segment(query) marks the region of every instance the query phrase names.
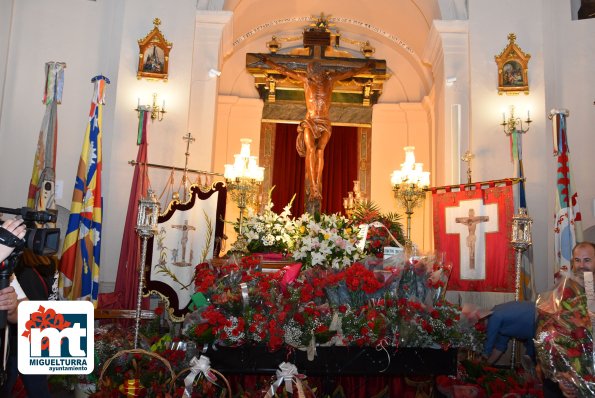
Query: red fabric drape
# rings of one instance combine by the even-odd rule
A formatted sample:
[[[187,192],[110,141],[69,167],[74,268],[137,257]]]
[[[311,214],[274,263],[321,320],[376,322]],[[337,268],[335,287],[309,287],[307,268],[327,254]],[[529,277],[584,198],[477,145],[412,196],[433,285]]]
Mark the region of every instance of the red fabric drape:
[[[273,164],[272,186],[274,187],[271,198],[274,204],[273,211],[280,213],[289,202],[294,194],[296,194],[291,211],[294,216],[299,216],[304,212],[305,194],[304,195],[305,164],[304,159],[298,155],[295,145],[297,134],[297,125],[293,124],[282,124],[278,123],[276,126],[274,159]]]
[[[444,253],[446,262],[452,262],[453,267],[448,286],[449,290],[496,292],[513,292],[515,287],[514,253],[510,244],[512,226],[513,206],[513,195],[511,186],[483,188],[466,191],[437,193],[433,193],[434,233],[436,250]],[[458,229],[461,233],[448,233],[449,225],[455,225],[457,217],[462,218],[467,216],[467,210],[454,214],[464,206],[475,208],[475,216],[481,216],[480,206],[497,205],[497,220],[490,220],[497,224],[497,231],[483,232],[485,224],[481,223],[477,224],[475,232],[476,240],[476,269],[483,267],[485,271],[485,278],[464,278],[461,267],[463,256],[469,256],[466,241],[468,235],[467,228]],[[478,251],[480,239],[485,241],[485,254]],[[480,262],[479,258],[485,258],[485,262]],[[466,201],[471,205],[464,205]]]
[[[321,207],[323,213],[331,214],[334,213],[343,213],[343,199],[353,188],[353,181],[358,179],[358,167],[359,161],[357,147],[357,127],[333,126],[331,138],[325,149],[325,160],[323,172],[323,197]]]
[[[102,298],[99,307],[106,308],[136,309],[138,279],[138,267],[140,259],[140,242],[135,229],[137,221],[139,199],[146,197],[149,186],[147,159],[148,146],[147,131],[147,125],[148,115],[144,114],[141,119],[142,127],[142,133],[135,165],[126,218],[124,229],[115,288],[113,296]],[[143,300],[143,308],[148,307],[148,300]]]
[[[331,138],[325,149],[323,176],[323,197],[321,208],[323,213],[329,213],[343,212],[343,199],[353,188],[353,181],[357,179],[358,172],[357,127],[333,126]],[[305,170],[305,160],[298,155],[294,145],[297,135],[297,125],[283,124],[278,123],[276,127],[275,146],[273,169],[272,184],[275,188],[271,194],[275,212],[280,212],[296,192],[296,196],[292,210],[292,214],[299,217],[304,211],[305,196],[304,192]]]

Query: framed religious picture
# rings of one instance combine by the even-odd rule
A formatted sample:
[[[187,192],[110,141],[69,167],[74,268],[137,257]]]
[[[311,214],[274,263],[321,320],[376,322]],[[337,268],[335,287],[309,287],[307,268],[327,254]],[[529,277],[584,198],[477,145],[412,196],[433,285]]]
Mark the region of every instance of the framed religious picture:
[[[508,36],[509,42],[507,46],[499,55],[495,56],[495,60],[498,68],[498,94],[504,94],[514,95],[520,93],[529,94],[528,73],[528,63],[531,55],[524,53],[516,43],[516,35],[511,32]]]
[[[143,38],[138,40],[139,48],[139,58],[137,74],[138,79],[144,78],[168,81],[169,53],[172,47],[172,43],[166,40],[159,28],[161,22],[159,18],[153,19],[154,28]]]

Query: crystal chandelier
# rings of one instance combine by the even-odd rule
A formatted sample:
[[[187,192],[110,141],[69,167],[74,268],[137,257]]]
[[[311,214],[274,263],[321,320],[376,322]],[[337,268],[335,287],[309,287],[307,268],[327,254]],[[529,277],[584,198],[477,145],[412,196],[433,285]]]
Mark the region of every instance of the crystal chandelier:
[[[405,154],[405,162],[401,164],[400,170],[394,170],[391,176],[391,182],[395,196],[400,205],[404,206],[407,217],[407,243],[411,244],[411,217],[413,213],[413,209],[419,205],[425,198],[425,189],[429,186],[430,180],[430,173],[423,170],[423,163],[415,163],[414,146],[404,146]]]
[[[231,198],[237,205],[240,211],[239,219],[238,238],[233,248],[234,251],[244,252],[246,250],[245,241],[242,235],[242,227],[245,208],[252,203],[258,194],[259,188],[264,178],[264,168],[258,165],[258,157],[250,155],[250,149],[251,139],[244,138],[240,140],[241,144],[241,148],[240,153],[234,155],[234,164],[225,164],[224,175]]]

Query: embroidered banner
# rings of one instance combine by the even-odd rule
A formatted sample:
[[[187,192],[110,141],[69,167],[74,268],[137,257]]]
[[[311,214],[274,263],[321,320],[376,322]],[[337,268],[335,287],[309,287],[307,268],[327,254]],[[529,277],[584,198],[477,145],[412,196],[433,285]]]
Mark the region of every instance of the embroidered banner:
[[[492,187],[482,188],[482,184],[477,184],[474,189],[455,192],[433,192],[433,204],[434,236],[436,250],[445,254],[445,261],[452,263],[453,268],[449,282],[448,290],[496,292],[515,292],[515,282],[514,252],[510,244],[512,221],[514,210],[512,188],[510,184],[500,187]]]

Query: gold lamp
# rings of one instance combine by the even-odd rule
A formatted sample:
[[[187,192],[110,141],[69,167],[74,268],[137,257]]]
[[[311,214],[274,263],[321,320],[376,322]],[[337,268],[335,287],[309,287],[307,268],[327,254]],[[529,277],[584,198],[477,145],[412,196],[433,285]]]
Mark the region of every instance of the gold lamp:
[[[250,155],[250,149],[251,139],[244,138],[240,140],[241,144],[241,148],[240,153],[234,155],[235,160],[233,164],[225,164],[224,176],[231,198],[237,205],[240,211],[238,233],[238,238],[232,247],[232,251],[242,252],[246,252],[246,243],[242,233],[243,216],[246,207],[257,198],[260,185],[264,179],[264,168],[258,165],[258,157]]]
[[[411,245],[411,217],[414,212],[414,208],[420,205],[425,198],[425,189],[429,186],[430,180],[430,172],[423,171],[423,163],[415,163],[414,146],[404,146],[405,156],[405,162],[401,164],[400,170],[394,170],[391,176],[391,183],[393,187],[394,194],[397,201],[405,210],[407,217],[407,232],[406,239],[409,246]]]

